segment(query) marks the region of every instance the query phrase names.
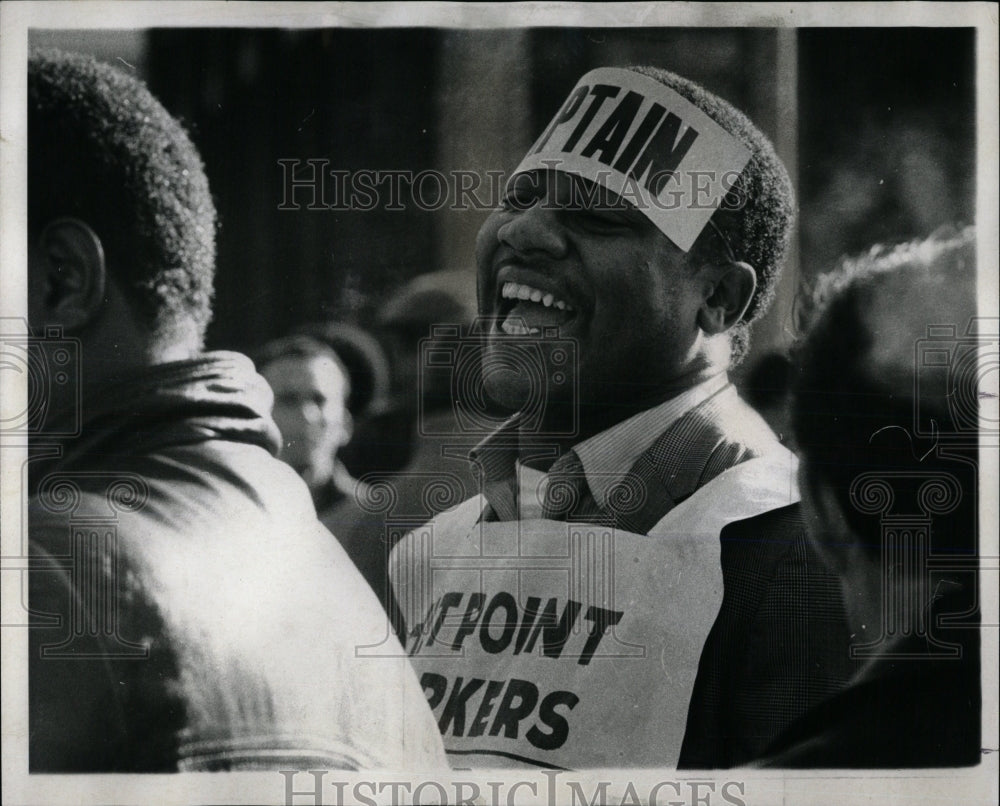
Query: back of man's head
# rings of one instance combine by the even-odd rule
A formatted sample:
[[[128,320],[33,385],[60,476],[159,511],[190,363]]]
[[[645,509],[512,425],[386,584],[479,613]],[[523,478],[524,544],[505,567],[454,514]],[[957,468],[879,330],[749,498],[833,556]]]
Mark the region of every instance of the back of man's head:
[[[852,499],[851,486],[861,473],[891,474],[898,495],[914,493],[930,474],[954,468],[954,463],[939,458],[937,448],[942,440],[969,429],[964,405],[976,406],[978,376],[974,353],[965,367],[961,361],[963,342],[970,340],[968,328],[975,313],[975,235],[971,227],[959,233],[945,231],[931,238],[894,247],[876,247],[860,258],[845,261],[838,270],[823,278],[813,294],[814,324],[797,351],[793,386],[793,428],[803,459],[807,483],[831,491],[850,528],[858,535],[871,531],[871,518]],[[920,347],[937,329],[945,328],[954,335],[938,346],[946,363],[923,365]],[[871,551],[878,551],[878,541],[870,542]]]
[[[215,253],[215,210],[200,157],[184,130],[137,79],[88,57],[44,49],[31,54],[28,72],[29,236],[34,243],[50,222],[71,217],[86,223],[99,238],[108,272],[155,340],[202,341],[210,317]]]

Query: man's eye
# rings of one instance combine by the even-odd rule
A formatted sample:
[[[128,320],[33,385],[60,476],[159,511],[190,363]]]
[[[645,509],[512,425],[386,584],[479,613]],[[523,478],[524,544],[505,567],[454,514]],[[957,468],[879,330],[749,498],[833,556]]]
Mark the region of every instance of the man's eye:
[[[520,174],[513,179],[507,187],[501,203],[502,208],[509,211],[521,211],[526,210],[536,203],[542,196],[543,190],[537,178],[529,174]]]
[[[601,209],[580,209],[573,213],[573,220],[585,229],[599,231],[614,231],[627,229],[630,225],[630,220],[622,213],[613,209]]]
[[[526,189],[517,189],[516,188],[507,192],[504,196],[501,203],[502,209],[509,211],[522,211],[526,210],[535,204],[538,200],[538,194]]]

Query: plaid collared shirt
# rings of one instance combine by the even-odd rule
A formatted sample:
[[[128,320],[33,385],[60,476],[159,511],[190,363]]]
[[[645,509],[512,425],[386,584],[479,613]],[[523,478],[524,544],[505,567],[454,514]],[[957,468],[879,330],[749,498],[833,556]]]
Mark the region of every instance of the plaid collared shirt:
[[[546,476],[540,478],[519,464],[517,431],[520,418],[516,415],[472,451],[471,457],[481,471],[482,489],[488,503],[482,514],[482,520],[510,520],[534,516],[609,524],[645,535],[675,505],[723,471],[776,445],[778,440],[760,418],[747,418],[747,409],[724,372],[651,409],[644,411],[582,442],[556,459]],[[554,456],[556,448],[540,449],[538,456]],[[533,493],[538,500],[524,500]]]

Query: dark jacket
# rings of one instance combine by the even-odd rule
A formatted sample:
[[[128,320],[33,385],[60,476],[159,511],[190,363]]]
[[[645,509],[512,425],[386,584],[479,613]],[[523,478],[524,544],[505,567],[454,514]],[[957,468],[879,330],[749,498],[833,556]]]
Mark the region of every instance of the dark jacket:
[[[32,772],[121,772],[224,769],[432,767],[444,764],[438,734],[415,677],[403,658],[368,658],[360,647],[379,644],[382,654],[400,654],[375,598],[331,535],[318,522],[306,487],[290,468],[274,458],[278,435],[269,417],[270,391],[244,356],[217,352],[192,360],[158,366],[82,404],[83,430],[54,457],[43,436],[34,441],[30,475],[30,572],[29,763]]]
[[[718,768],[742,765],[760,757],[778,734],[803,713],[845,686],[855,668],[849,657],[849,635],[838,578],[826,569],[809,545],[799,503],[725,526],[720,536],[724,592],[722,606],[703,651],[687,719],[687,726],[678,768]]]
[[[936,597],[930,606],[927,622],[949,646],[936,645],[915,634],[892,647],[895,657],[873,658],[850,685],[793,722],[769,747],[762,764],[772,767],[801,768],[900,768],[973,766],[982,760],[981,735],[980,643],[972,584]],[[972,612],[973,619],[960,626],[939,628],[941,616],[963,614],[967,620]]]

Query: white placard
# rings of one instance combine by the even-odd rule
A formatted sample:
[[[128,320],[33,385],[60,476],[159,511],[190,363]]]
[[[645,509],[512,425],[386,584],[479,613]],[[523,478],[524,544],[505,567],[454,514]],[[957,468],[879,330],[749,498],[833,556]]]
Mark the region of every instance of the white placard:
[[[515,173],[553,168],[591,180],[635,204],[675,245],[688,252],[750,159],[750,150],[692,103],[657,80],[622,68],[599,68],[584,74],[562,107],[520,163]]]

